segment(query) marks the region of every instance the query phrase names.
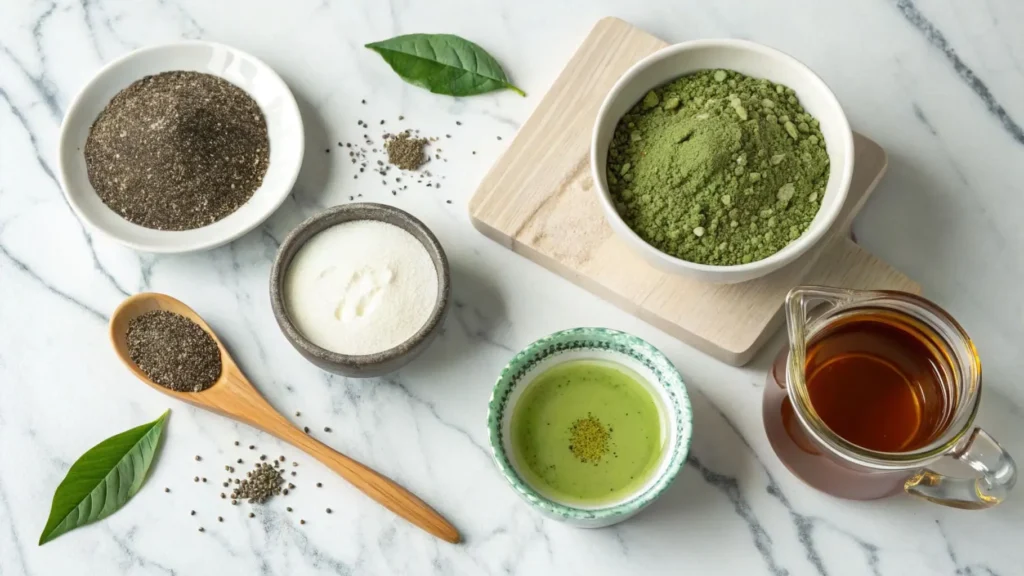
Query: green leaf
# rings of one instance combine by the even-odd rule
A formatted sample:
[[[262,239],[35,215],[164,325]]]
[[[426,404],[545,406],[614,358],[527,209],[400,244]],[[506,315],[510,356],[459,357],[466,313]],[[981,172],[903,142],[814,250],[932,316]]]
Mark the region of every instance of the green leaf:
[[[75,462],[55,492],[48,521],[40,537],[39,546],[69,531],[104,518],[121,508],[141,487],[158,448],[165,421],[169,414],[169,410],[155,421],[123,432],[105,440],[88,451]]]
[[[499,63],[481,47],[458,36],[446,34],[409,34],[365,45],[366,47],[378,52],[399,76],[408,82],[435,93],[456,96],[469,96],[504,89],[510,89],[522,96],[526,95],[523,91],[510,83]]]

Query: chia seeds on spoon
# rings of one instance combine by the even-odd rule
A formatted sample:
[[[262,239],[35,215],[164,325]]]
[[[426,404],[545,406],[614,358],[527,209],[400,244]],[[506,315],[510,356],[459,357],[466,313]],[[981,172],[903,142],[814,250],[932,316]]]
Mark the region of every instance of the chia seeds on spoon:
[[[200,392],[212,385],[221,376],[222,366],[219,348],[210,335],[194,321],[181,315],[163,310],[155,310],[143,314],[131,320],[126,333],[126,340],[129,357],[147,377],[163,387],[180,392]]]
[[[208,225],[227,216],[244,204],[261,184],[269,163],[269,139],[265,117],[257,104],[246,92],[227,81],[209,74],[185,71],[173,71],[145,77],[116,94],[93,124],[86,141],[84,153],[89,180],[103,202],[128,221],[147,228],[162,230],[188,230]]]

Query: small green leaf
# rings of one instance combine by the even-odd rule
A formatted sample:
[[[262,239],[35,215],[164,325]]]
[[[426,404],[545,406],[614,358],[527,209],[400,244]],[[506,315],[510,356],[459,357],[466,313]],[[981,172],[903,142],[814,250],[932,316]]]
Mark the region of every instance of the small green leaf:
[[[365,45],[366,47],[378,52],[399,76],[408,82],[435,93],[456,96],[469,96],[504,89],[510,89],[522,96],[526,95],[523,91],[510,83],[499,63],[481,47],[458,36],[446,34],[409,34]]]
[[[48,521],[40,537],[39,546],[69,531],[104,518],[121,508],[141,488],[158,447],[165,422],[169,414],[169,410],[156,420],[113,436],[90,449],[75,462],[55,492]]]

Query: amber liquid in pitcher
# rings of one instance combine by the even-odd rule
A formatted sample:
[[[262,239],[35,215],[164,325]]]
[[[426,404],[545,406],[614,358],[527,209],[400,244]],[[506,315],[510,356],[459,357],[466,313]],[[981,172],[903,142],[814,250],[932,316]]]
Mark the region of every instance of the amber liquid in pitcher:
[[[915,319],[893,310],[863,308],[850,311],[833,319],[810,339],[806,350],[804,376],[811,405],[828,428],[849,443],[868,450],[893,453],[910,452],[925,446],[940,436],[949,425],[958,399],[947,385],[951,376],[949,359],[938,335]],[[858,499],[878,498],[901,490],[907,473],[880,473],[844,461],[832,455],[809,436],[796,414],[787,393],[785,382],[787,350],[783,350],[769,374],[764,396],[763,413],[766,432],[778,456],[791,471],[810,485],[834,495]]]
[[[890,313],[869,314],[859,313],[840,320],[818,333],[806,351],[805,378],[811,405],[830,430],[850,443],[873,451],[898,453],[916,450],[928,444],[944,430],[951,412],[943,382],[943,358],[929,337],[908,323],[904,317]]]

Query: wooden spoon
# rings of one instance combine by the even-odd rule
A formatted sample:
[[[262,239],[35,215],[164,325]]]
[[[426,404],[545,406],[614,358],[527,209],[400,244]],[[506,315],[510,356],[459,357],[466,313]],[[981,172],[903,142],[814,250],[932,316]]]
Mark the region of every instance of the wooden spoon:
[[[291,444],[326,465],[367,495],[398,515],[433,535],[450,543],[459,543],[460,535],[452,525],[423,501],[391,480],[358,462],[333,450],[296,427],[274,409],[244,376],[214,332],[196,312],[175,298],[159,293],[141,293],[128,298],[115,310],[109,325],[111,341],[120,359],[139,379],[160,392],[202,408],[219,413],[255,427]],[[131,359],[127,349],[126,334],[130,321],[140,315],[154,310],[167,310],[189,318],[203,328],[215,341],[221,353],[222,371],[220,377],[212,386],[201,392],[176,392],[151,381]]]

